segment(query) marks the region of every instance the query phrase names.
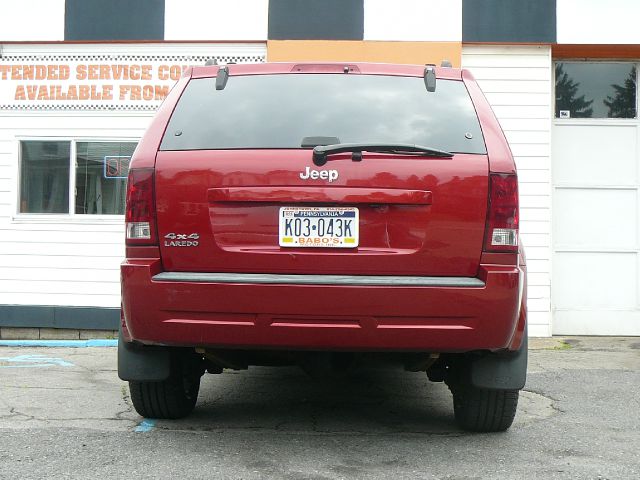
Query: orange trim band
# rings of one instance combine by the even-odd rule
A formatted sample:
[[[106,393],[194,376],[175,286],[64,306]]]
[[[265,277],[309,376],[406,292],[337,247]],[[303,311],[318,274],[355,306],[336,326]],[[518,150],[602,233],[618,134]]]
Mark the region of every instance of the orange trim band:
[[[334,41],[312,40],[268,40],[267,45],[267,59],[271,62],[312,61],[335,61],[396,63],[407,64],[421,64],[432,63],[438,65],[445,59],[450,61],[453,67],[460,67],[461,63],[462,46],[461,42],[411,42],[399,41],[395,42],[379,41]]]
[[[617,45],[569,44],[557,44],[552,46],[552,52],[553,58],[592,59],[598,59],[602,58],[611,59],[636,59],[640,58],[640,44]]]

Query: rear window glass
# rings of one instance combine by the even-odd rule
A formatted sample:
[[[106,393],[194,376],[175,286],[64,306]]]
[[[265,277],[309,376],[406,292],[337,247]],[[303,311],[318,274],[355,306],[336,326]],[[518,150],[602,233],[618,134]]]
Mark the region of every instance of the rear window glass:
[[[172,116],[161,145],[161,150],[248,149],[283,149],[300,148],[304,137],[337,137],[340,143],[373,142],[378,143],[403,143],[416,144],[457,153],[485,154],[486,149],[474,107],[463,82],[438,79],[436,92],[427,92],[423,78],[409,77],[339,74],[284,74],[276,75],[232,76],[223,90],[215,90],[215,78],[192,79],[186,88]]]

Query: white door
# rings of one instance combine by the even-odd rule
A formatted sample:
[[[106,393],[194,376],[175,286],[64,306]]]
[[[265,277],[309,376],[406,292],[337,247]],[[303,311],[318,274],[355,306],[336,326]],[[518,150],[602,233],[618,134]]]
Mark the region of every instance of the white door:
[[[637,118],[636,69],[633,64],[603,63],[590,65],[586,62],[572,65],[568,62],[561,65],[564,69],[559,72],[556,66],[556,118],[552,136],[552,206],[553,228],[552,287],[553,333],[580,335],[640,335],[640,123]],[[558,77],[568,72],[572,75],[564,77],[564,94],[572,97],[560,105]]]

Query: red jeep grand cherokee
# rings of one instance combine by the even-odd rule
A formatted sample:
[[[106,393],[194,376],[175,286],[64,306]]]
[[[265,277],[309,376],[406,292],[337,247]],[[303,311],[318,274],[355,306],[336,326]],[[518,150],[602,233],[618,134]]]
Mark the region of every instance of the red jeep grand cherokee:
[[[372,358],[402,364],[407,371],[425,371],[431,381],[445,381],[453,393],[455,417],[463,429],[500,432],[511,425],[525,380],[527,359],[524,255],[518,240],[518,196],[516,170],[510,150],[492,110],[469,72],[448,67],[371,64],[295,64],[291,63],[193,67],[186,72],[167,98],[137,148],[129,171],[126,216],[126,259],[122,265],[122,320],[119,347],[119,377],[129,382],[133,405],[143,417],[176,418],[189,414],[195,406],[202,374],[257,365],[298,364],[313,374],[328,374]]]

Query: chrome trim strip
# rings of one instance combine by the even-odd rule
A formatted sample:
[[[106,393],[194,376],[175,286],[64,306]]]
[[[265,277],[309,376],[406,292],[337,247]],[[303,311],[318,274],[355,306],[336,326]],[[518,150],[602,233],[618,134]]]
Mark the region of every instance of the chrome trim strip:
[[[224,273],[173,272],[163,272],[153,276],[152,281],[182,282],[224,283],[274,284],[315,285],[375,286],[403,286],[426,287],[469,287],[480,288],[485,286],[484,282],[478,278],[464,277],[439,277],[417,276],[386,276],[378,275],[374,276],[364,275],[360,276],[346,275],[313,275],[291,274],[260,274]]]

